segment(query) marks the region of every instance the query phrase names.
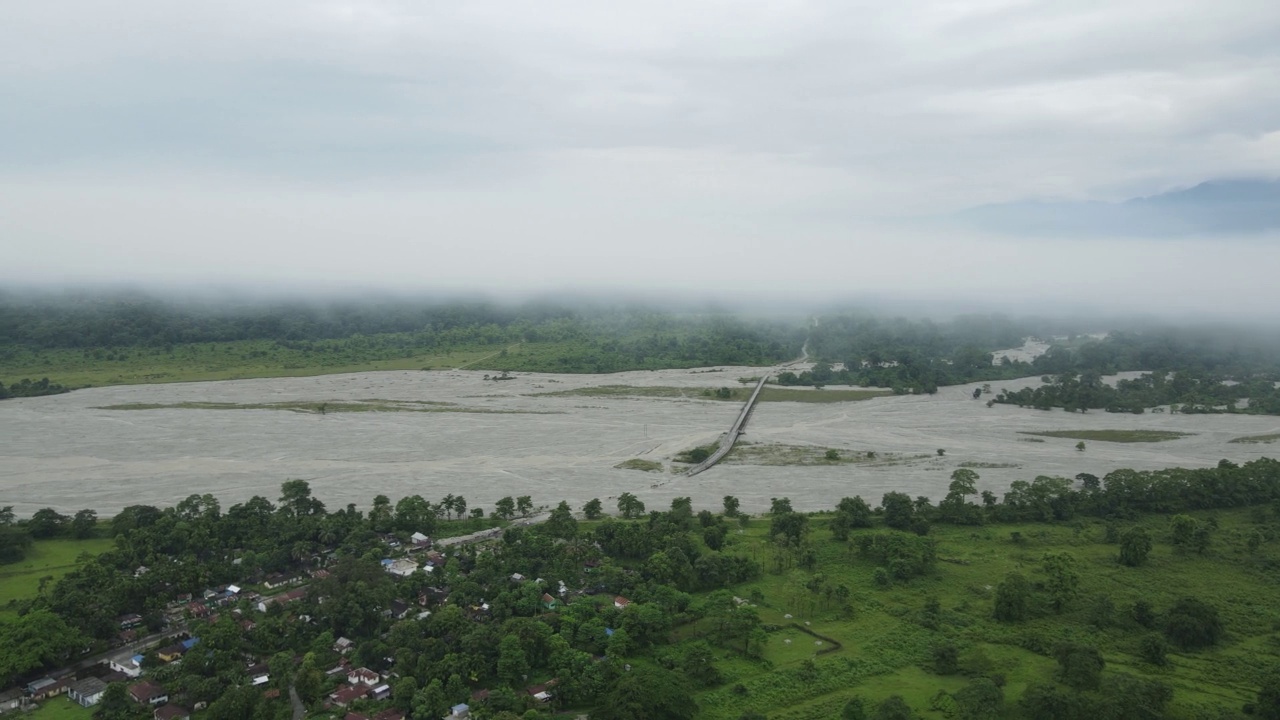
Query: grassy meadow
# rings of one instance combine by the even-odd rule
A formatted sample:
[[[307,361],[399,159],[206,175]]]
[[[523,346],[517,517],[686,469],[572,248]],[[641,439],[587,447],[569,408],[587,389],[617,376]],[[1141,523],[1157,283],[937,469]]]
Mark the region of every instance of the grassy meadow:
[[[90,539],[85,540],[53,539],[35,541],[22,561],[0,566],[0,620],[10,613],[9,602],[35,597],[38,593],[41,579],[48,577],[47,586],[51,589],[54,582],[75,568],[77,558],[83,553],[95,555],[111,548],[115,542],[111,539]]]
[[[1169,718],[1215,717],[1219,707],[1235,711],[1254,699],[1264,669],[1280,662],[1280,546],[1275,538],[1249,553],[1244,538],[1258,531],[1250,510],[1197,514],[1200,519],[1218,522],[1211,549],[1203,556],[1176,553],[1168,543],[1169,517],[1149,516],[1123,526],[1144,525],[1157,542],[1146,565],[1132,569],[1117,563],[1118,545],[1104,543],[1104,523],[1091,519],[1065,524],[992,525],[976,527],[935,526],[930,536],[939,542],[939,563],[930,575],[886,588],[875,585],[875,563],[860,557],[852,544],[834,541],[827,526],[830,517],[811,516],[811,535],[819,557],[813,572],[797,568],[775,573],[768,518],[753,519],[743,532],[731,534],[733,550],[761,561],[767,571],[761,580],[734,589],[737,596],[754,599],[771,633],[763,661],[750,660],[728,647],[717,651],[727,682],[699,694],[700,717],[733,720],[752,710],[775,720],[834,718],[849,699],[859,695],[872,707],[890,695],[901,695],[921,718],[947,717],[931,703],[938,690],[959,691],[972,675],[1003,674],[1006,708],[1015,704],[1030,683],[1052,682],[1058,665],[1051,655],[1054,644],[1065,640],[1099,647],[1107,663],[1103,674],[1120,673],[1160,680],[1174,689]],[[1186,654],[1171,650],[1165,667],[1152,666],[1138,657],[1138,641],[1149,632],[1129,617],[1134,601],[1147,600],[1160,612],[1188,594],[1216,605],[1226,626],[1226,639],[1213,649]],[[992,619],[994,589],[1009,572],[1022,572],[1035,587],[1045,580],[1039,561],[1049,551],[1074,555],[1080,580],[1078,597],[1059,615],[1043,605],[1024,623],[1003,624]],[[804,587],[817,574],[851,589],[852,617],[843,616],[837,600],[828,602]],[[941,642],[952,642],[960,650],[959,674],[943,676],[932,672],[932,649]],[[923,608],[931,596],[942,606],[936,622],[929,620]],[[822,645],[807,631],[830,639]]]

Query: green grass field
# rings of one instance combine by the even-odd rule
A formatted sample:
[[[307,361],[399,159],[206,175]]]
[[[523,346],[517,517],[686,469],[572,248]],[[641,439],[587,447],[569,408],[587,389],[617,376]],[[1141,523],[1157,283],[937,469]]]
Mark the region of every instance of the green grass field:
[[[20,379],[48,377],[55,382],[71,387],[220,380],[266,377],[291,377],[382,370],[442,370],[472,364],[501,352],[506,346],[486,346],[435,352],[413,351],[398,353],[382,349],[359,351],[344,347],[334,352],[291,350],[270,340],[181,345],[171,351],[162,348],[133,348],[117,351],[48,350],[38,351],[22,349],[8,355],[0,365],[0,381],[9,384]]]
[[[1172,431],[1152,430],[1123,430],[1107,429],[1105,430],[1074,430],[1052,431],[1024,431],[1019,434],[1047,437],[1123,443],[1145,443],[1169,441],[1195,434]]]
[[[25,559],[20,562],[6,565],[0,565],[0,618],[11,611],[6,608],[11,601],[31,598],[37,595],[41,578],[50,577],[49,586],[56,580],[75,568],[77,558],[83,553],[98,554],[113,547],[113,539],[67,540],[40,540],[33,544]]]
[[[42,702],[37,710],[33,712],[14,716],[22,719],[27,720],[89,720],[93,715],[93,708],[84,708],[64,696],[59,696]]]
[[[1134,569],[1117,564],[1117,545],[1103,544],[1104,525],[1093,519],[1070,524],[997,525],[965,528],[935,526],[932,536],[939,541],[939,563],[931,575],[881,590],[873,580],[874,565],[830,536],[825,517],[811,518],[812,536],[819,555],[815,573],[852,589],[853,616],[848,618],[803,586],[814,573],[798,569],[772,574],[733,591],[741,597],[762,593],[761,616],[774,627],[763,661],[750,661],[727,647],[718,652],[728,682],[699,694],[700,717],[735,720],[748,711],[760,712],[772,720],[838,717],[841,706],[856,694],[873,705],[891,694],[902,695],[922,718],[943,718],[945,714],[930,709],[930,700],[941,689],[956,691],[968,681],[963,675],[938,676],[931,671],[931,649],[944,639],[960,647],[961,672],[1004,674],[1006,705],[1015,703],[1029,684],[1050,681],[1057,666],[1047,653],[1057,641],[1070,640],[1098,646],[1107,661],[1105,673],[1120,673],[1161,680],[1175,689],[1170,718],[1209,717],[1197,713],[1210,707],[1237,710],[1252,699],[1264,669],[1280,661],[1280,575],[1272,570],[1280,561],[1280,540],[1267,541],[1254,555],[1247,552],[1242,538],[1255,531],[1247,511],[1200,514],[1202,520],[1214,514],[1219,524],[1212,550],[1205,556],[1176,554],[1167,543],[1168,517],[1151,516],[1140,521],[1157,541],[1148,564]],[[1168,668],[1149,666],[1136,656],[1138,640],[1147,632],[1127,618],[1135,600],[1146,599],[1162,611],[1183,595],[1194,595],[1217,605],[1226,624],[1228,640],[1211,650],[1187,654],[1172,652]],[[1081,583],[1078,598],[1059,616],[1044,607],[1025,623],[1001,624],[991,618],[994,588],[1009,572],[1023,572],[1034,585],[1044,579],[1039,560],[1047,552],[1065,552],[1074,555]],[[752,520],[743,534],[732,534],[734,549],[771,567],[773,550],[767,540],[768,518]],[[811,630],[839,641],[840,650],[820,655],[813,639],[790,628],[790,624],[809,622]],[[1116,608],[1110,624],[1093,625],[1090,608],[1105,594]],[[922,608],[930,595],[941,601],[940,624],[933,630],[923,622]],[[814,661],[817,673],[805,680],[797,671],[806,658]],[[1023,536],[1020,544],[1010,540],[1014,530]]]

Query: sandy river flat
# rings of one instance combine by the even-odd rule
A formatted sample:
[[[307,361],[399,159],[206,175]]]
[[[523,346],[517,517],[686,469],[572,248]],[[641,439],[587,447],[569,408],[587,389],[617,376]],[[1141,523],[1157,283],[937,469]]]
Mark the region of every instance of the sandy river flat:
[[[916,460],[875,465],[801,466],[726,465],[693,478],[612,468],[624,459],[641,458],[665,462],[677,451],[715,440],[732,422],[739,404],[697,398],[700,388],[736,385],[736,378],[759,374],[759,368],[726,368],[714,373],[680,370],[593,375],[522,374],[507,382],[486,381],[482,372],[381,372],[313,377],[110,387],[0,403],[0,506],[12,504],[20,515],[48,505],[64,512],[90,507],[108,515],[129,504],[171,504],[192,493],[213,493],[227,506],[259,493],[273,499],[285,479],[304,478],[327,505],[368,504],[374,496],[420,494],[434,501],[452,492],[488,509],[502,495],[530,495],[539,504],[613,497],[630,490],[652,507],[665,507],[672,497],[691,495],[697,506],[718,507],[722,495],[735,494],[749,511],[765,509],[771,496],[789,496],[798,509],[826,509],[844,495],[861,495],[875,505],[889,489],[941,498],[952,471],[963,462],[1019,464],[1020,468],[980,469],[979,488],[1002,493],[1012,481],[1046,475],[1104,474],[1115,468],[1209,467],[1222,458],[1244,461],[1280,451],[1280,445],[1227,444],[1234,437],[1280,432],[1280,418],[1247,416],[1073,414],[987,405],[971,398],[974,385],[943,388],[936,396],[902,396],[841,403],[764,402],[756,411],[744,439],[754,442],[820,446],[917,456]],[[452,402],[461,407],[516,411],[520,414],[377,412],[310,414],[276,410],[153,409],[108,411],[100,406],[135,403],[348,401],[372,399]],[[1067,438],[1028,443],[1019,430],[1156,429],[1195,433],[1179,440],[1146,444],[1091,442],[1083,453]],[[644,398],[535,395],[597,385],[688,387],[691,398]],[[996,389],[1039,383],[1031,379],[994,384]]]

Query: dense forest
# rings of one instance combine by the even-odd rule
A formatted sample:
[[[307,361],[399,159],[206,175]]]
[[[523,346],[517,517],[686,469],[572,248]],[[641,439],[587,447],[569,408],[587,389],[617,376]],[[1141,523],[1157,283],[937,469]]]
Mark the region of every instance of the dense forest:
[[[366,300],[320,303],[268,301],[214,304],[170,301],[140,294],[21,296],[0,294],[0,379],[13,378],[0,387],[0,398],[55,393],[86,385],[343,372],[372,369],[416,369],[464,366],[487,370],[586,373],[725,365],[765,366],[794,359],[805,352],[817,362],[810,370],[781,372],[775,382],[784,385],[849,385],[888,388],[900,393],[934,393],[941,386],[1043,375],[1052,378],[1048,387],[1003,393],[995,401],[1040,408],[1093,409],[1133,412],[1161,405],[1177,405],[1182,412],[1242,412],[1275,414],[1280,404],[1280,336],[1275,331],[1224,327],[1163,327],[1128,322],[1102,336],[1079,334],[1100,329],[1077,322],[995,316],[963,316],[942,322],[832,312],[815,318],[743,319],[726,312],[682,312],[636,305],[453,302]],[[1029,362],[994,359],[994,351],[1020,346],[1029,336],[1047,339],[1049,349]],[[1149,371],[1149,376],[1108,387],[1100,377],[1126,371]]]
[[[1280,461],[1262,460],[1213,467],[1016,481],[1002,499],[980,490],[978,473],[959,468],[940,502],[889,492],[874,509],[860,497],[843,498],[830,513],[802,514],[780,497],[764,517],[746,517],[730,495],[717,514],[678,497],[667,510],[647,512],[639,498],[624,492],[611,519],[598,499],[575,511],[562,502],[538,524],[520,528],[509,521],[539,512],[531,497],[504,498],[488,513],[453,495],[440,500],[375,497],[369,510],[326,508],[303,480],[286,482],[276,502],[260,496],[223,510],[215,497],[195,495],[173,507],[132,506],[102,526],[90,509],[69,517],[46,508],[27,520],[0,513],[11,559],[22,554],[20,539],[111,535],[115,545],[29,598],[11,603],[12,621],[0,620],[0,683],[28,679],[114,640],[133,613],[149,632],[196,638],[201,650],[169,663],[154,649],[143,660],[145,675],[187,706],[208,702],[202,718],[289,718],[289,704],[251,679],[269,673],[269,689],[294,690],[316,712],[345,690],[348,671],[388,678],[389,697],[370,700],[357,683],[354,709],[440,719],[457,703],[470,703],[474,718],[537,718],[556,710],[589,710],[592,717],[632,720],[703,717],[740,719],[826,717],[907,720],[926,710],[957,718],[1111,719],[1181,717],[1280,717],[1280,654],[1276,632],[1280,526]],[[989,563],[992,549],[966,555],[965,546],[1000,547],[992,527],[1009,527],[1004,574],[975,590],[968,565]],[[95,715],[105,720],[142,717],[119,684],[109,689]],[[482,542],[415,546],[411,533],[441,536],[496,527]],[[385,557],[433,567],[397,578]],[[1219,572],[1205,587],[1182,569],[1204,563]],[[1204,683],[1229,687],[1235,702],[1202,694]],[[1112,595],[1135,583],[1145,588],[1128,606]],[[897,628],[891,644],[875,639],[887,622]],[[878,684],[880,678],[914,677],[909,683]],[[1239,520],[1208,513],[1247,512]]]

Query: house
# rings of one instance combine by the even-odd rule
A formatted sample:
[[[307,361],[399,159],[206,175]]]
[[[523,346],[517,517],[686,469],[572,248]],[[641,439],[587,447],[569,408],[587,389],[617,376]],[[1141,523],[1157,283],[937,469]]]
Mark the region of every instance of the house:
[[[554,610],[560,603],[556,598],[544,592],[541,598],[543,607],[549,610]]]
[[[410,606],[405,602],[398,600],[392,600],[389,608],[386,612],[388,615],[398,620],[404,619],[409,614]]]
[[[510,577],[511,580],[517,582],[523,582],[526,578],[525,576],[519,573],[513,573]]]
[[[343,637],[339,637],[332,647],[332,651],[344,655],[354,649],[355,643],[350,639]]]
[[[259,601],[257,607],[260,612],[266,612],[268,608],[274,605],[286,605],[306,597],[306,588],[299,588],[282,594],[265,598]]]
[[[550,690],[558,684],[558,679],[553,679],[543,684],[531,686],[526,689],[526,693],[539,702],[548,702],[552,697]]]
[[[361,685],[352,685],[339,689],[328,696],[329,700],[335,705],[339,707],[345,707],[355,701],[366,697],[369,691],[368,687]]]
[[[28,683],[25,687],[26,694],[33,700],[38,700],[57,695],[65,691],[68,683],[46,676]]]
[[[119,626],[122,630],[136,627],[143,624],[143,617],[138,614],[134,613],[120,616],[118,619]]]
[[[376,701],[384,700],[390,698],[392,690],[389,684],[383,683],[373,688],[372,693],[372,699]]]
[[[156,709],[153,714],[154,720],[190,720],[190,712],[183,707],[172,704],[167,704]]]
[[[331,573],[327,570],[323,568],[319,568],[311,571],[310,574],[313,579],[322,580],[330,577]]]
[[[89,677],[69,684],[68,695],[70,699],[83,707],[90,707],[98,703],[107,687],[107,683],[97,677]]]
[[[250,680],[253,685],[261,685],[269,682],[270,677],[269,668],[265,663],[259,663],[249,667],[246,671],[246,677]]]
[[[138,638],[138,634],[137,629],[130,629],[122,630],[117,636],[118,644],[123,645],[129,644],[135,642]]]
[[[370,720],[369,716],[359,713],[354,712],[350,712],[343,716],[343,720]]]
[[[228,586],[226,590],[227,596],[232,596],[237,595],[242,592],[242,588],[238,586],[233,584]]]
[[[156,651],[157,656],[162,662],[170,663],[180,659],[186,653],[187,648],[180,643],[176,643],[162,648]]]
[[[263,582],[263,586],[268,589],[275,589],[289,585],[297,584],[303,580],[302,576],[291,574],[287,575],[282,573],[271,573]]]
[[[142,654],[138,654],[126,659],[119,660],[115,659],[110,660],[108,664],[111,669],[122,673],[131,678],[136,678],[141,675],[142,670],[141,665],[143,658]]]
[[[24,692],[21,688],[15,687],[0,693],[0,714],[17,709],[24,704],[25,698]]]
[[[208,617],[210,611],[204,603],[200,602],[193,602],[187,605],[187,610],[192,618],[201,619]]]
[[[164,688],[150,681],[143,681],[128,688],[129,695],[137,702],[144,705],[159,705],[168,702],[168,693]]]
[[[616,596],[614,599],[614,607],[620,610],[627,608],[631,604],[630,600],[622,596]]]
[[[368,687],[372,687],[379,684],[381,680],[380,674],[365,667],[349,670],[347,677],[348,683],[352,685],[363,685]]]
[[[417,571],[419,567],[416,561],[406,558],[388,559],[381,560],[384,569],[390,573],[402,577],[407,577]]]
[[[419,532],[414,532],[410,538],[414,546],[418,548],[424,548],[429,547],[431,543],[429,537]]]
[[[443,720],[467,720],[470,716],[470,707],[466,704],[459,704],[452,707],[450,715],[446,716]]]

